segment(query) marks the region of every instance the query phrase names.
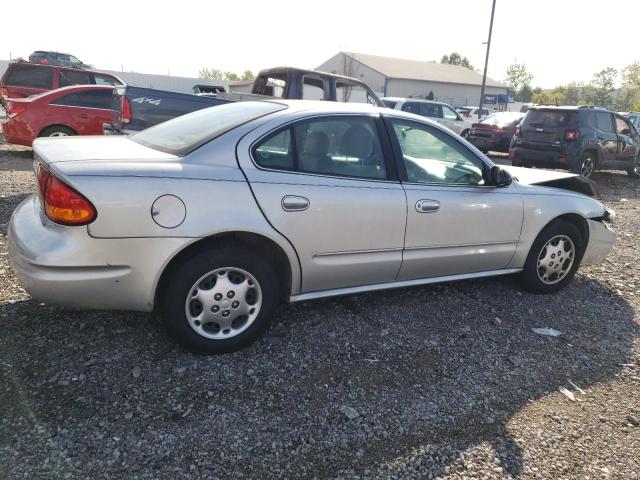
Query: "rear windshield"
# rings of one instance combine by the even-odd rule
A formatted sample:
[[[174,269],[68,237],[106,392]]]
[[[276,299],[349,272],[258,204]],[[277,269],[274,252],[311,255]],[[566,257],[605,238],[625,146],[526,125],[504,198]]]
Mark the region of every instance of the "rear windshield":
[[[548,128],[557,128],[567,126],[570,122],[574,115],[574,111],[552,110],[535,110],[531,109],[527,113],[525,121],[526,125],[531,127]]]
[[[196,111],[167,121],[145,130],[129,137],[134,141],[148,147],[178,156],[183,156],[224,133],[252,120],[287,108],[285,105],[272,102],[233,102]]]
[[[53,69],[47,67],[25,66],[20,65],[12,68],[10,66],[10,72],[6,81],[6,84],[10,86],[22,86],[40,88],[51,88],[53,76]]]
[[[457,112],[463,114],[467,114],[473,109],[464,107],[460,107],[456,109]]]
[[[524,115],[518,112],[506,112],[504,113],[493,114],[481,121],[480,123],[490,125],[494,125],[498,126],[501,125],[505,126],[517,123],[522,119]]]

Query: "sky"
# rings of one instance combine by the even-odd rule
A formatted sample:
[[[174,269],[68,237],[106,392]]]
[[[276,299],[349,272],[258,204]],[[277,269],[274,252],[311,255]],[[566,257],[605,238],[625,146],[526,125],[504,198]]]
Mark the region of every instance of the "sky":
[[[437,60],[454,50],[468,57],[475,68],[483,71],[492,0],[455,0],[333,1],[309,2],[298,0],[220,2],[184,0],[178,2],[141,0],[109,2],[57,0],[53,12],[50,1],[23,0],[20,9],[28,15],[28,20],[3,22],[0,39],[0,59],[28,55],[35,50],[55,50],[72,54],[97,68],[195,77],[202,67],[238,72],[285,65],[313,69],[340,51],[345,51],[429,61]],[[640,58],[640,39],[635,25],[640,17],[640,0],[497,0],[488,70],[488,76],[496,80],[504,80],[507,67],[514,62],[524,63],[534,76],[533,85],[548,88],[574,81],[589,81],[595,72],[610,66],[618,70]]]

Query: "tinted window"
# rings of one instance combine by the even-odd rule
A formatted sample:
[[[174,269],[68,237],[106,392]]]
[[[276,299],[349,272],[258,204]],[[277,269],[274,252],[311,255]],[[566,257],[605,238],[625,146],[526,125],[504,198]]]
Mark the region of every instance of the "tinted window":
[[[402,105],[401,110],[412,113],[420,115],[421,114],[420,107],[420,103],[416,102],[406,102]]]
[[[111,109],[112,96],[113,94],[112,90],[95,90],[93,91],[76,92],[59,98],[51,103],[57,105],[73,106],[78,107],[104,109]]]
[[[60,78],[59,83],[60,87],[68,86],[73,85],[85,85],[93,83],[89,74],[89,73],[81,71],[63,70],[61,69],[59,73]]]
[[[481,124],[501,126],[513,125],[517,125],[524,116],[521,112],[505,112],[503,113],[492,114],[480,122]]]
[[[360,117],[337,117],[328,119],[317,119],[300,122],[268,138],[253,149],[253,158],[259,166],[297,171],[301,172],[361,178],[386,179],[386,167],[374,120],[370,118]],[[292,136],[295,142],[291,142]]]
[[[482,161],[474,156],[446,134],[435,130],[423,125],[404,120],[392,119],[391,121],[400,147],[407,172],[408,181],[416,183],[437,183],[479,185],[484,183],[482,173],[485,167]]]
[[[596,128],[601,131],[605,132],[609,132],[613,133],[613,129],[612,114],[605,112],[595,112],[596,122]]]
[[[573,112],[569,111],[555,110],[529,110],[527,114],[525,122],[527,126],[545,128],[555,128],[567,126],[570,122],[570,119],[573,118]]]
[[[286,108],[285,105],[272,102],[259,102],[248,101],[225,104],[200,110],[169,120],[129,137],[133,141],[158,150],[180,156],[184,155],[228,131],[252,120]]]
[[[397,104],[397,102],[396,101],[384,100],[382,101],[385,106],[389,108],[394,109]]]
[[[17,66],[12,69],[7,81],[7,85],[24,86],[42,88],[51,88],[52,84],[52,79],[53,69],[44,67],[33,67]]]
[[[426,103],[420,103],[420,114],[427,117],[442,118],[442,106],[438,104]]]

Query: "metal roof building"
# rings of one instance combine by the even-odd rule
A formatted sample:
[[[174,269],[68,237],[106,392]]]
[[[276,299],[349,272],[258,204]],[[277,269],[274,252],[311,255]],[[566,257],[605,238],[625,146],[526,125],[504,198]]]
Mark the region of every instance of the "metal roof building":
[[[426,98],[432,91],[435,99],[455,106],[479,104],[482,79],[482,74],[461,66],[422,61],[347,52],[340,52],[319,66],[317,70],[341,74],[362,80],[380,96],[411,97]],[[487,77],[485,93],[491,95],[505,95],[509,92],[507,85]]]

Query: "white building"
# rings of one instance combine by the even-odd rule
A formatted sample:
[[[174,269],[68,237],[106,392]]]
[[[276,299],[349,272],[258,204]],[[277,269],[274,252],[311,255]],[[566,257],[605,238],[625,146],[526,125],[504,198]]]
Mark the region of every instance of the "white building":
[[[319,66],[317,70],[349,76],[364,81],[380,98],[384,96],[426,98],[432,91],[434,99],[454,106],[471,105],[479,105],[482,80],[482,74],[464,67],[433,62],[420,61],[346,52],[340,52]],[[507,85],[487,77],[485,95],[507,95],[508,91]]]

